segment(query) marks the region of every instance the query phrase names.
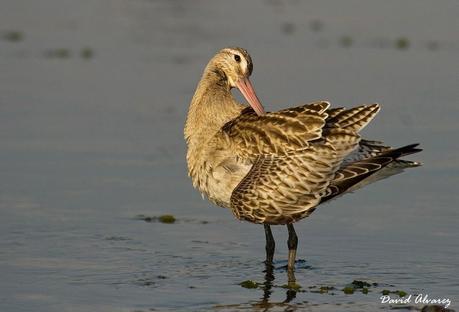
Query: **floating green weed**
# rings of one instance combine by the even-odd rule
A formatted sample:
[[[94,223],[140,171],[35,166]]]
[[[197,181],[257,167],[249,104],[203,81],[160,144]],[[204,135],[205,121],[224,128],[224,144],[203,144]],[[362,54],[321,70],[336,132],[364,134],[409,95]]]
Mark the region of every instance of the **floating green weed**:
[[[178,220],[172,215],[166,214],[165,215],[157,216],[146,216],[142,214],[136,216],[135,219],[142,220],[146,222],[159,222],[169,224],[174,223]]]
[[[365,281],[358,280],[354,280],[353,282],[347,285],[342,289],[345,294],[352,294],[357,291],[361,292],[363,294],[367,294],[370,292],[369,288],[373,286],[377,286],[378,285],[377,283],[373,283],[371,284]]]
[[[171,224],[175,222],[176,220],[176,218],[172,215],[162,215],[158,217],[159,222],[164,223]]]
[[[399,297],[404,297],[408,294],[404,291],[400,290],[396,291],[395,293],[399,295]]]
[[[247,281],[244,281],[238,284],[242,287],[249,289],[253,289],[258,288],[260,284],[254,281],[250,280],[245,280]]]
[[[395,45],[397,49],[404,50],[408,49],[410,45],[410,42],[408,38],[404,37],[399,37],[401,38],[397,38],[395,42]]]
[[[372,285],[367,282],[358,280],[355,280],[352,282],[352,286],[353,284],[354,288],[358,288],[371,287],[371,286]]]
[[[355,288],[351,286],[347,286],[342,289],[345,294],[353,294],[355,289],[353,289]]]
[[[381,293],[386,296],[392,293],[392,294],[396,294],[397,295],[401,298],[406,296],[407,294],[408,293],[402,290],[398,290],[392,291],[385,289],[381,291]]]
[[[23,40],[24,40],[25,36],[23,32],[19,31],[6,31],[3,36],[4,40],[11,42],[19,42]]]
[[[80,52],[80,54],[81,58],[86,59],[91,59],[94,55],[94,51],[90,48],[88,47],[83,48]]]
[[[342,36],[339,41],[341,46],[348,48],[348,47],[352,46],[353,42],[353,41],[352,37],[348,36]]]

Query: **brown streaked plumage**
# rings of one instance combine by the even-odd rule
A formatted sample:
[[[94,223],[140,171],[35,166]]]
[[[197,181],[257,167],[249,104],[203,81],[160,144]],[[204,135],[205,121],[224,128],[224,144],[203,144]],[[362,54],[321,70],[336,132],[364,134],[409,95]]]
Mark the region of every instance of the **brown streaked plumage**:
[[[341,108],[331,108],[328,102],[320,101],[292,108],[266,113],[257,97],[249,80],[253,67],[251,56],[242,48],[225,48],[217,53],[207,65],[191,102],[185,126],[185,138],[188,146],[187,161],[190,176],[195,187],[210,200],[220,206],[230,209],[238,219],[264,224],[267,241],[267,262],[273,261],[274,243],[269,225],[287,224],[289,231],[289,272],[292,276],[297,239],[292,223],[308,216],[319,204],[337,196],[363,186],[367,182],[376,180],[399,172],[404,168],[418,166],[416,162],[398,160],[398,158],[419,151],[416,144],[396,149],[385,146],[379,142],[360,139],[359,131],[373,119],[380,109],[379,104],[363,105],[349,109]],[[237,102],[231,93],[231,88],[238,88],[252,107],[247,107]]]

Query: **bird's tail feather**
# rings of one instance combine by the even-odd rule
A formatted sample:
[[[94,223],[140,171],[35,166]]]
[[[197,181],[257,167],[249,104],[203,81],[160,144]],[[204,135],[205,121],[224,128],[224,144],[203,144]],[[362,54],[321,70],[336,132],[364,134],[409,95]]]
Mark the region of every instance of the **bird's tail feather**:
[[[420,144],[411,144],[402,147],[385,151],[375,156],[348,164],[342,168],[338,170],[326,193],[322,198],[322,202],[326,201],[344,193],[354,191],[366,185],[388,177],[392,175],[400,173],[407,168],[420,166],[422,163],[411,161],[401,160],[398,158],[422,151],[422,149],[416,147]]]

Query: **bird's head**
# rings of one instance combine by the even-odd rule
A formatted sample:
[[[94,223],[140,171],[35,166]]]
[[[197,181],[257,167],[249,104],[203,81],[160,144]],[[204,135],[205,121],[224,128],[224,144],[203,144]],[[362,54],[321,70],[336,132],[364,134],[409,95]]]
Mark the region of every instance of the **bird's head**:
[[[243,95],[248,102],[258,115],[262,115],[265,114],[264,108],[259,100],[249,79],[250,75],[252,74],[253,66],[252,59],[246,50],[238,47],[232,47],[230,48],[225,48],[221,50],[213,57],[209,63],[208,68],[212,71],[220,76],[222,82],[230,88],[237,88]]]

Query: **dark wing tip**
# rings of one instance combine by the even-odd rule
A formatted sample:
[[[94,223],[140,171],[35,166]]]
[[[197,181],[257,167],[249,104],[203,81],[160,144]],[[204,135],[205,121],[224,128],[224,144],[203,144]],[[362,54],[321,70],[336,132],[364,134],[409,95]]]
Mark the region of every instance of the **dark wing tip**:
[[[389,155],[395,158],[397,158],[412,154],[417,153],[422,151],[422,149],[416,147],[420,145],[419,143],[413,143],[415,144],[410,144],[399,148],[393,149],[387,151],[382,153],[381,155]]]
[[[398,148],[385,151],[375,156],[352,163],[346,166],[351,167],[356,165],[367,166],[374,164],[379,165],[379,168],[369,170],[362,174],[338,181],[333,184],[333,180],[331,186],[335,189],[330,189],[331,193],[323,197],[321,202],[324,202],[334,197],[343,193],[361,181],[372,175],[391,163],[397,163],[405,168],[422,166],[422,163],[416,161],[402,160],[398,158],[422,151],[422,149],[418,148],[419,142],[414,144],[411,144]],[[346,167],[342,168],[346,170]]]

